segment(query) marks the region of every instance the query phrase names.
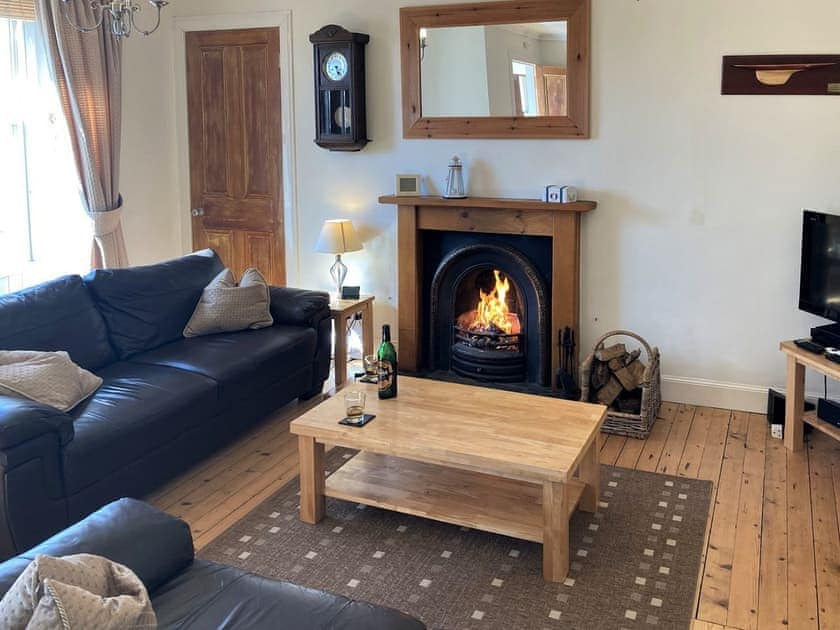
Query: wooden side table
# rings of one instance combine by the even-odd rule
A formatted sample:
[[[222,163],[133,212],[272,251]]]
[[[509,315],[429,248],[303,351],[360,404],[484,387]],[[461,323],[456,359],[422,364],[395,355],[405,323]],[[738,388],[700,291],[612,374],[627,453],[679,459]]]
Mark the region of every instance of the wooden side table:
[[[361,315],[362,328],[363,356],[374,354],[373,315],[373,307],[375,296],[369,295],[364,295],[356,300],[343,300],[337,297],[333,297],[330,304],[331,316],[333,320],[335,335],[334,358],[335,382],[336,388],[345,382],[347,374],[347,321],[351,318],[355,318],[357,314]]]
[[[840,441],[840,428],[820,419],[815,411],[804,413],[805,383],[805,371],[807,367],[831,378],[840,380],[840,364],[835,363],[820,355],[812,353],[798,347],[791,341],[781,342],[780,350],[787,355],[786,409],[784,439],[786,448],[796,452],[804,447],[804,424],[808,424]]]

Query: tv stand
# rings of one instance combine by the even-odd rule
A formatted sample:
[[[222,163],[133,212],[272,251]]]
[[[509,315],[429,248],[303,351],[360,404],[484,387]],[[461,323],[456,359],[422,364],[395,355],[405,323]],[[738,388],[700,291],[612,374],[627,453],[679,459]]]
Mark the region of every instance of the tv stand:
[[[817,411],[804,412],[805,384],[805,369],[809,368],[833,379],[840,380],[840,364],[835,363],[824,357],[799,348],[791,341],[782,342],[780,349],[787,355],[787,377],[784,439],[786,447],[792,451],[802,450],[804,443],[804,424],[808,424],[839,441],[840,439],[840,428],[820,418]]]
[[[814,341],[826,347],[840,348],[840,324],[834,324],[818,327],[816,327],[811,329],[811,336]]]

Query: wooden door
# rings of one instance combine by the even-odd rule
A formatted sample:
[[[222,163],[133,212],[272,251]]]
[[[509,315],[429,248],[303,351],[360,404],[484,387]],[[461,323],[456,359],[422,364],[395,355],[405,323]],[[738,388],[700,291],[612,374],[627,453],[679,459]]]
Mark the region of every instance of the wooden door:
[[[282,198],[279,33],[277,29],[250,29],[187,33],[186,40],[193,246],[197,249],[212,247],[239,278],[247,267],[257,267],[271,284],[284,285],[286,281],[283,207]]]
[[[567,76],[565,68],[552,66],[538,66],[536,68],[536,79],[538,95],[539,113],[543,116],[567,116]]]

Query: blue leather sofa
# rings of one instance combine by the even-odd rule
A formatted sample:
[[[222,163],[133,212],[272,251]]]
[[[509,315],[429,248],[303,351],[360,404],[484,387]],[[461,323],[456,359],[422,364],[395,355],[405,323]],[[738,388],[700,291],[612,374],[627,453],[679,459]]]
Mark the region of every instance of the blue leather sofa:
[[[135,572],[147,587],[161,629],[200,630],[215,628],[235,630],[422,630],[426,627],[420,622],[396,611],[284,582],[268,579],[231,567],[195,558],[189,527],[182,521],[135,500],[123,499],[107,506],[28,552],[0,564],[0,597],[6,593],[26,567],[38,554],[61,556],[85,553],[100,555],[127,566]]]
[[[0,395],[0,560],[25,550],[118,497],[142,497],[225,444],[276,409],[298,398],[308,398],[320,392],[330,369],[331,332],[327,293],[285,288],[271,288],[271,310],[276,324],[266,329],[186,339],[181,334],[207,284],[225,267],[215,253],[208,250],[152,266],[96,271],[84,278],[70,275],[24,291],[0,297],[0,350],[66,350],[75,362],[103,378],[105,383],[92,397],[67,414],[33,402]]]

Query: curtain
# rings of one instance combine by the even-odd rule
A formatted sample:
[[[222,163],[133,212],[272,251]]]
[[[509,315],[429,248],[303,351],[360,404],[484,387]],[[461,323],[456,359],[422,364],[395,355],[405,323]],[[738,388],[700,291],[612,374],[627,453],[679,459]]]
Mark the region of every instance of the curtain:
[[[35,0],[0,0],[0,18],[34,21],[36,19],[35,8]]]
[[[86,208],[95,226],[91,262],[93,268],[127,267],[128,261],[121,223],[123,201],[119,191],[119,169],[121,122],[121,42],[111,34],[106,21],[104,27],[88,33],[78,32],[66,19],[61,0],[36,0],[36,12],[54,68],[56,81],[67,121]],[[95,13],[89,2],[76,0],[64,6],[75,24],[88,25],[95,23]]]

